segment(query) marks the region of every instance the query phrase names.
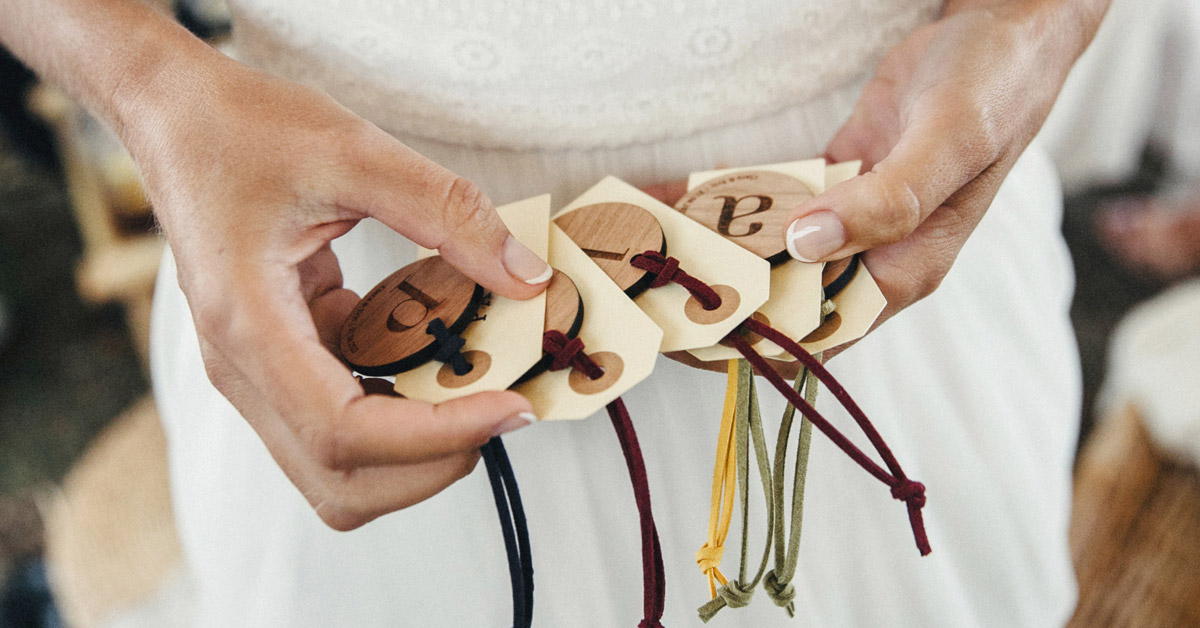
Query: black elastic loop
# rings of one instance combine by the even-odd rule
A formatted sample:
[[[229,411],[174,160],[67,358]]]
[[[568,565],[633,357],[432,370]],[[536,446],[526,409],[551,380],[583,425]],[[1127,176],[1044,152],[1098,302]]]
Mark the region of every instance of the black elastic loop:
[[[436,350],[431,359],[450,365],[455,375],[462,376],[470,372],[473,367],[461,352],[466,342],[460,335],[450,332],[443,321],[439,318],[435,318],[427,325],[426,333],[433,336]]]
[[[533,570],[527,521],[513,470],[502,441],[499,437],[494,437],[480,449],[489,478],[505,544],[512,589],[513,607],[513,628],[531,628],[533,612]]]
[[[860,259],[858,253],[851,258],[847,266],[829,285],[824,287],[824,297],[826,300],[831,299],[843,290],[855,276],[860,263]]]

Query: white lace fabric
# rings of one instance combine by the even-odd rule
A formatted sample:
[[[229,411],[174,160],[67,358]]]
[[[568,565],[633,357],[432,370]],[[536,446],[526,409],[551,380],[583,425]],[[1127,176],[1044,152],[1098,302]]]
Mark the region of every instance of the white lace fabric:
[[[738,2],[715,0],[436,0],[328,2],[294,2],[287,0],[234,0],[234,40],[241,59],[279,75],[320,88],[390,132],[473,146],[514,150],[613,147],[678,137],[794,107],[863,75],[889,47],[936,12],[939,0],[746,0]]]

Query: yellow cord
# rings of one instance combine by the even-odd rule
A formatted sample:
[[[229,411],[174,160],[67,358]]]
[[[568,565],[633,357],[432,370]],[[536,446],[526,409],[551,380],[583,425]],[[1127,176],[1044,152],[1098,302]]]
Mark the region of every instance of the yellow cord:
[[[736,434],[734,429],[738,389],[738,360],[728,360],[727,388],[719,433],[713,478],[707,541],[696,553],[697,565],[708,577],[711,598],[717,596],[717,582],[724,586],[728,581],[719,569],[731,520],[736,488],[736,451],[734,440]]]

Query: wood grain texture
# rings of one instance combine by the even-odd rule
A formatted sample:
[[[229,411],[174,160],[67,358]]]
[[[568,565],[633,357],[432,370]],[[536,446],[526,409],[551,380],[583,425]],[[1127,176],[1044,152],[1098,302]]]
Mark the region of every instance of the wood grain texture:
[[[438,255],[419,260],[400,269],[385,279],[360,300],[343,326],[340,346],[344,359],[358,371],[368,375],[391,375],[411,369],[427,361],[435,351],[434,337],[426,332],[427,323],[440,317],[452,333],[459,333],[474,316],[483,297],[482,289]]]
[[[774,264],[785,262],[789,259],[785,243],[785,234],[790,221],[790,210],[814,196],[813,190],[802,181],[782,173],[769,171],[740,171],[717,177],[698,186],[690,191],[675,204],[676,210],[750,251]]]
[[[632,257],[649,250],[665,252],[666,248],[665,238],[660,224],[650,212],[633,204],[616,202],[607,202],[585,206],[560,216],[554,221],[631,299],[646,289],[653,278],[646,271],[632,267],[629,262]]]
[[[560,331],[569,338],[573,338],[577,334],[582,323],[584,312],[583,304],[578,289],[569,276],[558,270],[554,270],[546,291],[546,309],[544,331]]]

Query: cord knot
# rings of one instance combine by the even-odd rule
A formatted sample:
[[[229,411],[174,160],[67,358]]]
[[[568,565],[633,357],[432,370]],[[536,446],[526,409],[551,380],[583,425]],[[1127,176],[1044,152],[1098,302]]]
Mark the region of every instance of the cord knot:
[[[925,491],[925,486],[920,482],[914,481],[907,478],[901,478],[896,484],[891,487],[891,493],[892,497],[898,500],[906,502],[916,508],[923,508],[926,502]]]
[[[660,621],[647,618],[640,620],[637,628],[665,628]]]
[[[719,588],[717,592],[719,597],[729,608],[741,608],[749,605],[752,600],[754,589],[752,588],[747,589],[739,580],[731,580],[726,584]]]
[[[604,375],[603,369],[584,353],[585,346],[582,340],[577,337],[569,338],[561,332],[556,330],[546,331],[543,337],[543,351],[552,357],[552,361],[548,370],[556,371],[572,367],[582,372],[591,379],[598,379]]]
[[[455,375],[460,376],[465,375],[472,370],[472,366],[461,352],[466,342],[460,335],[451,333],[440,318],[435,318],[427,325],[426,333],[434,337],[436,350],[431,359],[450,365]]]
[[[724,546],[711,546],[706,542],[695,554],[696,561],[699,568],[703,573],[708,573],[718,568],[723,558]]]
[[[679,261],[675,258],[665,256],[658,252],[650,250],[634,256],[629,262],[633,267],[645,270],[655,276],[650,288],[658,288],[673,282],[682,286],[695,298],[705,310],[711,311],[720,307],[722,301],[719,295],[709,286],[680,268]]]
[[[795,591],[794,587],[790,582],[786,583],[780,583],[774,570],[767,572],[763,581],[763,585],[768,595],[776,605],[786,609],[790,616],[794,614],[794,605]]]

